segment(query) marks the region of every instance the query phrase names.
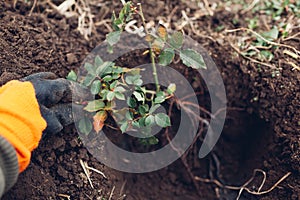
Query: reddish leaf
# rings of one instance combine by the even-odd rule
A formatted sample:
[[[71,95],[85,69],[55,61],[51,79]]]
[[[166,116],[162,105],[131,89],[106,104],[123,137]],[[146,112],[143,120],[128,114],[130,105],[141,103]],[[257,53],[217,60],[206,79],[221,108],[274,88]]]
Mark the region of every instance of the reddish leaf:
[[[98,134],[99,132],[100,131],[101,131],[104,125],[104,123],[107,118],[107,112],[105,111],[101,111],[97,112],[93,117],[93,121],[94,119],[93,124],[94,129]]]
[[[158,28],[157,32],[160,38],[163,38],[161,39],[166,40],[168,36],[167,31],[167,30],[164,26],[160,24]]]

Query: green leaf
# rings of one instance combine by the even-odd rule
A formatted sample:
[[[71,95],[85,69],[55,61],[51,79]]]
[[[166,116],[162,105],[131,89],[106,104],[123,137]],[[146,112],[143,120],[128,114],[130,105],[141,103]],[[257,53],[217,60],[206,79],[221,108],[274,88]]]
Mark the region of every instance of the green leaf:
[[[136,86],[141,86],[143,83],[142,79],[138,79],[136,80],[132,83]]]
[[[128,123],[126,120],[120,127],[120,129],[122,133],[126,132],[127,129],[129,124]]]
[[[165,95],[163,91],[159,91],[161,92],[157,92],[156,95],[158,97],[165,97]]]
[[[113,81],[110,85],[109,87],[110,89],[116,91],[114,89],[118,83],[117,79],[116,81]]]
[[[130,12],[131,9],[130,8],[131,2],[127,2],[123,7],[119,14],[119,19],[123,21],[125,16],[127,16]]]
[[[106,35],[107,43],[108,41],[109,45],[113,46],[114,45],[120,40],[121,32],[122,31],[113,31],[115,32],[110,32],[110,33]]]
[[[182,47],[183,43],[183,41],[184,37],[182,32],[176,31],[171,35],[170,40],[169,42],[172,47],[176,49],[180,49]]]
[[[71,70],[68,74],[66,78],[68,80],[76,82],[78,77],[77,78],[77,73],[76,75],[75,71]]]
[[[154,103],[157,104],[164,102],[166,97],[165,96],[164,92],[162,91],[159,92],[158,93],[157,91],[156,96],[154,100]]]
[[[95,80],[91,85],[91,86],[90,90],[93,95],[95,95],[99,93],[100,91],[101,85],[101,81],[99,80]]]
[[[164,113],[159,113],[155,115],[155,121],[157,125],[164,128],[171,125],[169,116]]]
[[[115,25],[119,26],[118,27],[116,30],[120,31],[121,30],[119,25],[122,25],[123,21],[121,19],[118,19],[114,20]]]
[[[155,124],[155,117],[152,115],[150,115],[146,117],[145,121],[145,125],[147,126],[151,126]]]
[[[140,128],[140,125],[138,121],[132,121],[132,126],[137,127],[135,128]]]
[[[91,132],[93,127],[92,123],[89,118],[85,117],[79,121],[78,127],[80,132],[87,135]]]
[[[175,56],[175,53],[173,49],[169,48],[165,49],[160,53],[160,54],[158,58],[159,60],[159,64],[165,66],[169,65],[173,60]]]
[[[106,97],[109,91],[110,90],[104,89],[102,91],[101,89],[100,95],[102,98],[103,99],[108,99]]]
[[[133,113],[132,112],[128,110],[125,115],[126,119],[129,120],[133,120]]]
[[[118,26],[117,22],[116,21],[117,18],[115,13],[114,10],[111,18],[112,23],[112,27],[115,31],[119,31],[120,29]]]
[[[154,102],[155,104],[159,104],[165,101],[165,96],[157,96],[154,100]]]
[[[137,105],[137,103],[135,99],[130,97],[130,98],[127,99],[127,105],[132,108],[136,107]]]
[[[127,84],[131,85],[135,85],[139,86],[143,84],[141,83],[143,83],[141,79],[141,75],[135,75],[131,76],[126,76],[125,80]]]
[[[137,86],[135,87],[135,91],[145,94],[147,91],[145,87]]]
[[[169,94],[173,94],[176,90],[176,84],[172,83],[168,86],[167,91]]]
[[[113,66],[113,73],[120,74],[124,72],[124,71],[123,67]]]
[[[105,103],[101,100],[93,100],[95,101],[90,101],[84,109],[85,110],[89,112],[94,112],[99,110],[105,107]]]
[[[119,92],[115,92],[114,90],[115,96],[116,98],[120,100],[125,100],[126,99],[124,94],[123,94]]]
[[[114,92],[118,92],[122,93],[126,91],[126,89],[121,86],[118,86],[114,88]]]
[[[114,67],[114,63],[112,62],[107,62],[109,61],[102,63],[101,65],[97,67],[95,74],[101,77],[107,73],[111,72],[112,69],[110,69],[113,65]]]
[[[88,86],[90,86],[95,78],[95,76],[90,74],[86,75],[86,76],[83,82],[83,85]]]
[[[262,33],[262,36],[271,41],[273,41],[277,39],[278,39],[279,33],[279,31],[277,27],[272,28],[270,31],[269,31]]]
[[[154,145],[158,144],[159,140],[155,137],[153,136],[148,138],[147,138],[149,145]]]
[[[136,91],[134,91],[133,94],[138,101],[144,101],[144,98],[142,94]]]
[[[113,53],[113,46],[112,46],[108,44],[107,48],[107,52],[111,54]]]
[[[109,91],[106,96],[106,98],[108,101],[112,101],[114,99],[115,95],[115,93],[111,91]]]
[[[138,110],[139,114],[143,116],[144,115],[149,111],[149,106],[146,104],[142,105],[141,104],[138,108]]]
[[[96,75],[96,70],[95,66],[90,63],[86,62],[84,65],[84,67],[87,71],[88,73],[92,75]]]
[[[154,105],[150,108],[149,113],[149,114],[153,114],[161,105],[159,104],[155,104],[157,105]]]
[[[138,120],[139,124],[140,127],[144,127],[145,125],[145,117],[143,117]]]
[[[119,79],[121,75],[119,74],[112,74],[113,81],[114,80],[115,80]]]
[[[95,58],[95,66],[97,67],[101,66],[104,62],[103,61],[100,57],[100,56],[97,55]]]
[[[111,80],[113,80],[112,76],[108,75],[107,75],[102,78],[105,82],[113,81]]]
[[[202,56],[197,52],[191,49],[188,49],[180,51],[180,57],[183,63],[184,64],[189,67],[191,67],[195,69],[200,69],[198,68],[206,69],[206,66]]]
[[[119,19],[122,21],[124,21],[124,18],[126,10],[125,7],[123,7],[119,14]]]
[[[125,78],[125,82],[130,85],[132,85],[134,80],[133,77],[134,76],[126,76]]]

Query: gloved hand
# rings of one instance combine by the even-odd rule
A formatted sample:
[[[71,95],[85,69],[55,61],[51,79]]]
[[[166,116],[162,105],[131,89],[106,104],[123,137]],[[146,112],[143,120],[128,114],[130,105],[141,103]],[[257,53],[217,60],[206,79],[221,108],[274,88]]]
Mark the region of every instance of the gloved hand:
[[[11,81],[0,88],[0,177],[0,199],[3,192],[7,191],[16,181],[18,174],[24,170],[29,164],[31,155],[31,151],[37,147],[42,135],[42,131],[45,133],[56,133],[60,131],[66,126],[74,122],[72,113],[72,109],[82,109],[80,106],[72,105],[72,101],[89,100],[91,97],[89,91],[77,83],[68,81],[62,78],[58,78],[55,74],[47,72],[43,72],[28,76],[19,81]]]
[[[79,101],[82,99],[88,99],[89,91],[83,88],[77,83],[68,81],[62,78],[58,78],[54,73],[44,72],[31,75],[24,78],[20,81],[11,81],[0,88],[0,135],[9,141],[16,150],[20,169],[20,173],[28,166],[32,150],[36,148],[42,135],[42,131],[45,133],[56,133],[62,130],[64,126],[66,126],[74,122],[72,110],[77,108],[77,106],[72,106],[72,100]],[[0,157],[3,157],[2,152],[0,152]]]
[[[32,74],[20,80],[25,81],[29,81],[33,84],[35,91],[36,97],[40,106],[41,113],[43,117],[47,123],[47,127],[44,132],[45,134],[49,133],[54,134],[60,132],[64,127],[69,125],[73,123],[74,121],[72,113],[72,109],[82,109],[79,105],[73,104],[72,105],[72,101],[79,102],[83,100],[87,100],[91,98],[90,93],[87,89],[78,84],[78,83],[61,78],[58,78],[54,73],[48,72],[42,72],[40,73]]]

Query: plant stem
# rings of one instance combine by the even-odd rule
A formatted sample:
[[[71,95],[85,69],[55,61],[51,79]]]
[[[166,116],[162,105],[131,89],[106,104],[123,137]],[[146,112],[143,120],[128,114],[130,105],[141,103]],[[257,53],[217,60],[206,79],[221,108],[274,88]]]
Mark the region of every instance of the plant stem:
[[[160,87],[158,78],[156,65],[155,61],[154,52],[152,51],[151,44],[152,43],[148,42],[149,46],[149,50],[151,61],[153,73],[153,77],[155,82],[156,90],[156,92],[159,92],[160,91]],[[147,35],[149,34],[148,29],[147,31],[145,19],[143,12],[142,5],[141,3],[137,4],[139,5],[139,14],[141,17],[144,28]]]

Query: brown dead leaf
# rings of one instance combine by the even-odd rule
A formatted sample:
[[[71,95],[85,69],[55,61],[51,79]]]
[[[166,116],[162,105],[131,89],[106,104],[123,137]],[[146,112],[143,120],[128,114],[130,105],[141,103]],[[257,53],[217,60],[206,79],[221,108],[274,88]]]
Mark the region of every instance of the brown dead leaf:
[[[101,111],[97,112],[93,117],[93,121],[94,119],[93,124],[94,129],[98,134],[99,132],[100,131],[101,131],[104,125],[104,123],[107,118],[107,112],[105,111]]]

